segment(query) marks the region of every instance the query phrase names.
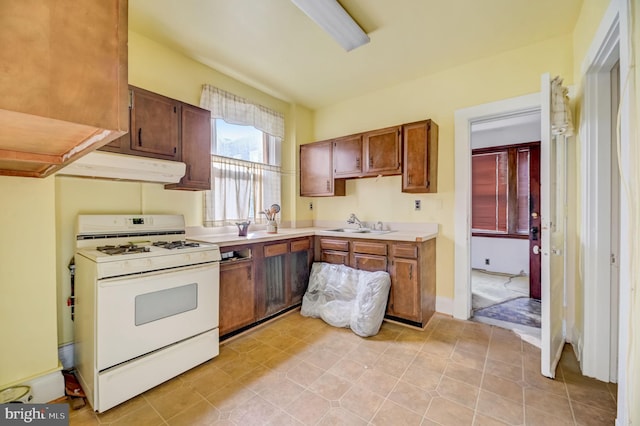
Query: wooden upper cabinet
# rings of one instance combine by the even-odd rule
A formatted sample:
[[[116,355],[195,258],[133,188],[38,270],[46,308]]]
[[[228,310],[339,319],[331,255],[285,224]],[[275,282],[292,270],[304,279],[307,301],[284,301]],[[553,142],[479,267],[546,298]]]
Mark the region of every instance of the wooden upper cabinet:
[[[395,175],[401,173],[401,164],[400,160],[401,148],[400,142],[401,134],[401,125],[367,132],[363,133],[363,150],[365,162],[363,167],[364,175],[372,176],[383,175]]]
[[[301,145],[299,158],[300,160],[300,196],[324,196],[345,195],[345,184],[344,180],[334,180],[333,171],[333,145],[332,141],[325,141]]]
[[[132,87],[131,102],[131,127],[130,150],[137,155],[177,161],[181,160],[180,129],[181,105],[179,101],[141,89]]]
[[[403,150],[403,160],[402,191],[410,193],[437,193],[438,130],[438,125],[430,120],[424,121],[403,125],[403,138],[402,142]]]
[[[127,32],[128,1],[124,0],[105,1],[101,0],[47,0],[2,1],[0,16],[0,61],[2,68],[0,85],[0,175],[39,177],[48,176],[79,157],[119,137],[128,131],[127,84],[128,63]]]
[[[333,140],[333,158],[334,176],[342,178],[353,177],[359,177],[362,173],[362,135],[358,134]]]
[[[165,185],[165,189],[203,190],[207,190],[211,189],[211,116],[210,111],[190,105],[181,104],[181,136],[180,140],[182,161],[186,163],[186,173],[179,183],[175,184]]]

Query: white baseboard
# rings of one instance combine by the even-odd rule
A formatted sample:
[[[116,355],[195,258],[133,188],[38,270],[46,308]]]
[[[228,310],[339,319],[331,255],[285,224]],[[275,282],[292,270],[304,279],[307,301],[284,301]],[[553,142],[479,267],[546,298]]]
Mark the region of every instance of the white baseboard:
[[[30,386],[33,398],[29,403],[47,403],[63,397],[65,394],[64,388],[65,390],[64,378],[60,370],[36,378],[22,384]]]
[[[582,335],[578,329],[574,326],[571,331],[571,338],[570,342],[577,360],[582,369],[582,365],[583,343],[583,339]]]
[[[454,302],[452,298],[444,297],[440,296],[436,296],[436,312],[437,312],[449,315],[453,315]]]
[[[75,364],[74,359],[74,343],[70,343],[59,347],[58,350],[58,357],[61,363],[62,363],[63,369],[68,369],[72,368]]]

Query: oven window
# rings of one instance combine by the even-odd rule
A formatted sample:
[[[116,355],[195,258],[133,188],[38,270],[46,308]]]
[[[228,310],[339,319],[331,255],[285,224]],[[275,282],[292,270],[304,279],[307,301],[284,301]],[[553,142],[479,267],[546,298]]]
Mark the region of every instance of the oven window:
[[[139,295],[135,299],[135,325],[137,326],[193,310],[197,308],[197,283],[182,286]]]

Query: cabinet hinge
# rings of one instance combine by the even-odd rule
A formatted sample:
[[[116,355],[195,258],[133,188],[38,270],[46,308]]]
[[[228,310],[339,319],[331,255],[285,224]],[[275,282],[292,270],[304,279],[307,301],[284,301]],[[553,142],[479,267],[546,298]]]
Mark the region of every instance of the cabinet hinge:
[[[177,149],[175,146],[173,149],[173,153],[176,154],[177,153]]]
[[[174,109],[174,113],[177,113],[177,109],[175,105],[173,108]]]

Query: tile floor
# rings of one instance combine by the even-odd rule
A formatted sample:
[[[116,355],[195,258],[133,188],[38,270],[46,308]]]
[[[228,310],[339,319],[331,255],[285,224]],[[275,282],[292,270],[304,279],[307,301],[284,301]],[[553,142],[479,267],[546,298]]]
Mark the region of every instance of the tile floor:
[[[385,322],[377,336],[365,339],[357,336],[349,330],[330,327],[320,320],[303,317],[296,311],[223,345],[218,357],[102,414],[95,414],[89,406],[71,413],[70,425],[100,424],[137,425],[485,425],[612,425],[616,416],[615,386],[581,376],[571,349],[566,347],[554,381],[539,375],[540,353],[536,347],[523,342],[511,331],[492,326],[436,315],[423,331]]]

